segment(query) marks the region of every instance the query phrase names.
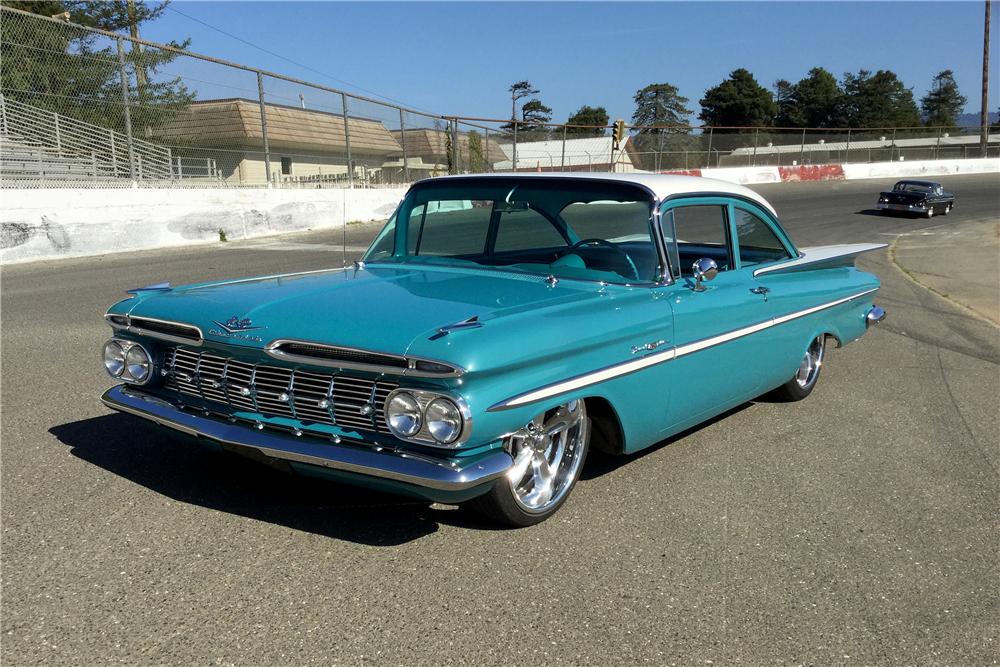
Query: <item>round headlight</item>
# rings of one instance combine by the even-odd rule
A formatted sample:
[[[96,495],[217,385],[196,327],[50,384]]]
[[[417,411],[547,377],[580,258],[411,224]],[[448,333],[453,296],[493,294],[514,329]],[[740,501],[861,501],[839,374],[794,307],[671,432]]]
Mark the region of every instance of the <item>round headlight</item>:
[[[411,395],[407,393],[396,393],[385,407],[385,413],[388,425],[395,434],[401,437],[411,437],[419,431],[421,426],[421,410],[418,401]]]
[[[128,372],[133,380],[140,383],[145,381],[150,376],[151,361],[148,355],[140,345],[133,345],[128,351],[126,355],[126,364]]]
[[[437,443],[448,444],[456,440],[462,431],[462,416],[457,406],[450,400],[446,398],[438,398],[431,402],[424,411],[428,430]]]
[[[112,340],[106,343],[103,354],[104,360],[104,365],[108,373],[113,377],[118,378],[122,375],[125,365],[125,354],[121,346],[116,341]]]

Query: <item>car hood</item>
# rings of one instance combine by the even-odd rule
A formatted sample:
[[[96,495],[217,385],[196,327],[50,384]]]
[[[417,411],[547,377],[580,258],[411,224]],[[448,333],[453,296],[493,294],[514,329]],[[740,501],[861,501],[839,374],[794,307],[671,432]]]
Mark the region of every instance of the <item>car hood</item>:
[[[550,286],[543,276],[496,270],[456,269],[451,267],[371,265],[362,268],[300,273],[173,288],[165,291],[144,293],[113,308],[111,312],[196,325],[202,330],[206,341],[257,348],[277,339],[297,339],[396,354],[406,354],[415,339],[427,340],[436,336],[438,328],[476,317],[488,328],[490,321],[559,306],[600,299],[603,285],[566,280]],[[448,345],[433,346],[446,355]]]

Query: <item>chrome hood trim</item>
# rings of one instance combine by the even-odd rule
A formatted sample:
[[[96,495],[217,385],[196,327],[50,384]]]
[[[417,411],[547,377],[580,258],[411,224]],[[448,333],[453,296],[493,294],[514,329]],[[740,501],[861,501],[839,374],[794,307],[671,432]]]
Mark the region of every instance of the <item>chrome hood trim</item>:
[[[264,349],[265,353],[274,358],[288,362],[308,364],[317,366],[366,371],[412,377],[439,378],[448,378],[457,377],[466,373],[466,369],[451,363],[438,360],[406,355],[399,355],[363,349],[295,339],[277,339],[268,343]]]

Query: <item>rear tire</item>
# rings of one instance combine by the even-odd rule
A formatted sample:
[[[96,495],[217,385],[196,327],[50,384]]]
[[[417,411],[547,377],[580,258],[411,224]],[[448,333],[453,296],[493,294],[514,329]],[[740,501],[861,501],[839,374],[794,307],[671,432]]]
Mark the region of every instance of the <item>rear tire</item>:
[[[811,342],[795,376],[782,386],[775,390],[775,395],[786,401],[792,402],[802,400],[809,396],[815,387],[821,370],[825,349],[825,334],[822,334]]]
[[[590,425],[583,400],[575,400],[542,413],[521,429],[507,438],[504,447],[513,458],[513,465],[507,474],[497,480],[489,492],[465,503],[466,507],[494,521],[516,527],[524,527],[540,523],[556,512],[566,500],[579,477],[588,452]]]

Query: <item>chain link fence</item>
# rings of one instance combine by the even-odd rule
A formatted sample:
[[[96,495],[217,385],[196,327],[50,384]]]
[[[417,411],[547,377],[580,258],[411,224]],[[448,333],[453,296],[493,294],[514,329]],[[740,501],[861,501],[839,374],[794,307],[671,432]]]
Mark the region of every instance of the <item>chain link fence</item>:
[[[633,127],[616,140],[611,127],[562,125],[432,115],[303,81],[141,40],[0,7],[0,187],[211,187],[352,188],[396,187],[443,174],[522,171],[661,172],[721,167],[810,165],[981,157],[978,128],[845,129],[827,130],[764,128]],[[988,156],[1000,157],[1000,137],[989,137]]]

